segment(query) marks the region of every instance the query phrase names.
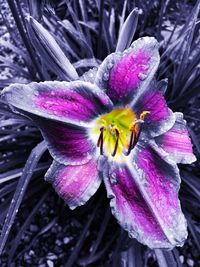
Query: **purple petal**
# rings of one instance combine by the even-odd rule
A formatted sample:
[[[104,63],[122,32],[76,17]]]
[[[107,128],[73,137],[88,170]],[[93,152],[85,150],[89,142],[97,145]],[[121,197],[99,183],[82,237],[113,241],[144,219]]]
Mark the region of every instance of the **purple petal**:
[[[113,215],[115,216],[121,226],[128,232],[130,237],[135,238],[140,242],[145,244],[152,248],[161,247],[168,247],[168,241],[163,232],[159,224],[153,214],[151,210],[148,206],[137,185],[129,169],[125,166],[121,167],[115,165],[115,168],[111,168],[105,179],[106,188],[107,188],[108,195],[111,199],[110,203]]]
[[[158,148],[156,144],[152,141],[149,145],[141,145],[137,147],[137,151],[135,151],[135,155],[133,155],[133,159],[136,163],[137,168],[141,169],[141,174],[143,178],[141,185],[142,190],[144,190],[145,195],[160,224],[170,243],[174,246],[178,246],[182,245],[187,235],[186,222],[181,210],[180,203],[178,197],[178,193],[180,186],[180,179],[179,170],[177,166],[168,156],[162,149]]]
[[[112,105],[108,97],[99,89],[93,84],[82,81],[66,82],[61,82],[55,81],[53,82],[32,83],[27,85],[17,84],[12,85],[3,90],[3,95],[9,104],[15,108],[18,112],[22,113],[24,112],[37,115],[43,117],[76,124],[84,123],[90,121],[100,114],[111,111]]]
[[[133,43],[130,48],[126,50],[122,53],[120,52],[114,53],[108,56],[99,67],[95,81],[98,86],[106,91],[107,94],[110,98],[115,104],[120,103],[128,103],[140,93],[146,90],[148,84],[151,80],[157,69],[159,62],[158,44],[156,40],[152,37],[143,37],[134,42]]]
[[[112,212],[124,229],[128,231],[130,236],[136,238],[142,243],[147,245],[151,248],[171,248],[182,245],[187,235],[186,222],[181,210],[178,198],[178,193],[180,181],[178,170],[176,165],[174,165],[170,162],[166,162],[161,156],[160,151],[155,151],[152,147],[148,146],[149,147],[141,147],[135,152],[134,159],[136,161],[137,165],[133,162],[123,166],[111,164],[106,175],[104,173],[106,187],[108,192],[108,196],[111,197],[111,202]],[[162,155],[164,158],[166,155]]]
[[[95,192],[96,192],[100,185],[101,179],[98,174],[97,165],[95,161],[92,160],[87,163],[83,165],[75,166],[70,165],[66,166],[58,163],[59,162],[54,161],[47,173],[46,172],[45,179],[50,182],[51,182],[55,190],[61,198],[63,198],[70,208],[73,209],[86,203]]]
[[[32,115],[31,117],[40,129],[52,157],[60,163],[65,164],[76,165],[83,164],[89,161],[93,157],[96,148],[93,143],[89,140],[88,135],[87,129],[83,127],[52,120],[50,120],[35,116]]]
[[[161,92],[162,88],[158,88],[158,85],[153,79],[149,86],[149,90],[143,93],[140,98],[135,102],[137,103],[132,103],[132,107],[138,116],[144,111],[148,111],[150,112],[145,118],[145,123],[144,127],[146,127],[146,129],[151,135],[152,137],[157,136],[167,131],[174,125],[175,121],[175,116],[173,112],[167,107],[167,104],[164,97]]]
[[[168,131],[162,135],[156,138],[156,142],[168,153],[169,153],[169,157],[177,163],[182,163],[189,164],[197,160],[196,159],[196,158],[194,154],[193,155],[192,145],[186,125],[186,121],[183,118],[183,114],[178,112],[174,114],[176,115],[176,121],[173,127]]]
[[[109,110],[112,106],[109,98],[94,85],[84,82],[45,82],[43,83],[33,83],[29,85],[12,85],[3,90],[3,95],[14,110],[32,119],[40,129],[50,152],[53,158],[60,163],[63,164],[79,165],[87,162],[92,158],[96,148],[89,139],[87,127],[89,127],[87,122],[98,116],[99,113],[103,113]]]

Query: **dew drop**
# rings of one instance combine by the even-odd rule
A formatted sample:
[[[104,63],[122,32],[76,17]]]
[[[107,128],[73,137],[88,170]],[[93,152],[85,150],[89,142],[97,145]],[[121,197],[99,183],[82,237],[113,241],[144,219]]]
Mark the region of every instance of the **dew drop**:
[[[94,76],[92,72],[90,72],[89,75],[90,79],[91,78]]]
[[[112,186],[116,185],[118,183],[117,178],[115,173],[114,172],[109,174],[110,182]]]
[[[150,67],[149,64],[142,64],[141,63],[140,68],[141,66],[143,71],[147,71],[149,68]]]
[[[121,52],[120,53],[119,51],[115,53],[115,57],[116,55],[117,57],[122,55]]]
[[[74,103],[73,105],[73,109],[76,111],[78,111],[79,108],[77,104]]]
[[[107,81],[109,76],[108,73],[104,73],[103,78],[104,81]]]
[[[131,57],[131,59],[135,60],[137,56],[134,54],[132,54]]]
[[[114,63],[113,62],[109,62],[107,65],[107,68],[110,69],[113,67]]]
[[[34,95],[37,96],[39,96],[39,92],[38,91],[34,91]]]
[[[143,73],[139,73],[138,76],[138,78],[142,81],[146,79],[147,77],[147,75]]]

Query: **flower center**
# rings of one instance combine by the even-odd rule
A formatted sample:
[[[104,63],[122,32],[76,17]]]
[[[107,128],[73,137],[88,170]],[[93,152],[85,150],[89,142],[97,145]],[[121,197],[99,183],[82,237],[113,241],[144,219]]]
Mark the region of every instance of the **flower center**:
[[[142,125],[144,121],[144,117],[150,113],[147,111],[143,111],[138,118],[134,112],[128,107],[120,108],[112,110],[111,112],[102,116],[96,121],[96,125],[94,129],[92,129],[92,134],[97,143],[97,147],[99,147],[100,154],[105,155],[109,157],[113,157],[117,160],[119,158],[124,155],[128,156],[137,143],[139,139],[142,129]]]

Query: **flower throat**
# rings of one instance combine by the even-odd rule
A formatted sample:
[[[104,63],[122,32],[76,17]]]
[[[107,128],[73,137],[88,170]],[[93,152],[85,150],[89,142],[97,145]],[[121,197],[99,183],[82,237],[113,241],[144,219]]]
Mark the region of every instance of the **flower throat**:
[[[97,123],[97,127],[95,127],[95,135],[99,134],[98,135],[97,139],[97,147],[99,147],[101,155],[105,154],[105,155],[114,157],[117,155],[124,155],[128,156],[133,148],[135,147],[139,139],[142,129],[142,125],[144,121],[144,117],[150,112],[144,110],[140,115],[138,119],[134,112],[130,108],[126,107],[122,108],[115,109],[109,113],[102,116],[98,119]]]

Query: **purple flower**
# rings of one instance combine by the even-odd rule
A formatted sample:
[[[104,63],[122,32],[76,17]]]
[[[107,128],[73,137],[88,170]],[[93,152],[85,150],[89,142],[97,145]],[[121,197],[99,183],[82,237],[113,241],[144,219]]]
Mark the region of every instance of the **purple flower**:
[[[50,82],[32,83],[28,85],[14,84],[3,90],[3,96],[9,104],[15,111],[31,118],[40,129],[50,152],[54,160],[45,177],[47,181],[51,182],[58,194],[64,199],[71,209],[84,204],[97,190],[102,180],[104,181],[113,214],[124,229],[128,231],[129,235],[152,248],[171,248],[182,245],[187,235],[186,221],[182,213],[178,196],[178,192],[180,185],[180,178],[177,163],[191,163],[196,160],[192,150],[192,146],[182,113],[173,113],[167,106],[163,94],[166,85],[165,81],[157,82],[154,77],[159,63],[158,43],[154,38],[147,37],[136,40],[127,51],[110,54],[100,66],[97,72],[92,70],[85,74],[79,81],[65,82],[54,81]]]

